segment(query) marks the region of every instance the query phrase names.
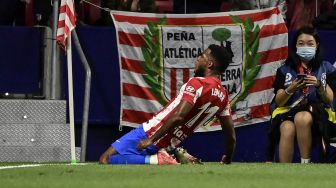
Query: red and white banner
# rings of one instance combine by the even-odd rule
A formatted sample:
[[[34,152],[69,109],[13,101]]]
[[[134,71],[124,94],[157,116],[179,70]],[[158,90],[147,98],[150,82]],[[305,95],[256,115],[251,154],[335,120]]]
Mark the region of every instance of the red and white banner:
[[[111,14],[116,28],[120,63],[121,89],[121,125],[135,127],[149,119],[165,105],[171,98],[175,97],[179,89],[193,74],[194,63],[197,56],[211,44],[218,44],[233,52],[233,61],[221,78],[222,83],[228,90],[233,110],[233,118],[236,126],[248,125],[269,120],[269,105],[274,95],[272,85],[277,68],[282,64],[287,57],[288,39],[288,32],[282,16],[277,8],[259,10],[200,14],[179,15],[175,14],[155,14],[112,11]],[[201,131],[217,130],[221,127],[214,123],[212,126],[203,127]]]
[[[74,0],[62,0],[61,3],[59,10],[59,16],[57,34],[57,41],[65,50],[67,42],[67,37],[71,34],[71,30],[73,30],[74,29],[76,25],[76,21],[74,4]]]

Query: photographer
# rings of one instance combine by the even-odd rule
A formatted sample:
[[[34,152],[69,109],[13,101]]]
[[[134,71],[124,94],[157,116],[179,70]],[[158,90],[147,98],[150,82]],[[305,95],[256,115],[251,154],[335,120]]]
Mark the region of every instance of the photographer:
[[[297,31],[294,40],[294,44],[290,50],[294,54],[290,54],[284,65],[277,70],[276,78],[273,86],[274,88],[275,96],[271,106],[272,116],[269,134],[269,140],[268,157],[270,161],[274,153],[276,144],[279,140],[279,162],[292,162],[294,150],[295,137],[297,141],[301,158],[301,163],[310,163],[312,143],[315,143],[315,139],[324,135],[322,121],[328,120],[328,113],[323,109],[331,107],[333,99],[333,91],[327,83],[328,75],[335,73],[336,69],[328,62],[321,60],[320,45],[320,40],[315,29],[308,27],[303,27]]]

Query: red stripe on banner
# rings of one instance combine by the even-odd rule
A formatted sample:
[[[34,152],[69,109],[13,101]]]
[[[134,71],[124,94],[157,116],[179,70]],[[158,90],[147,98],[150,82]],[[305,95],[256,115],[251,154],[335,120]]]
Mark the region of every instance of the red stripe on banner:
[[[127,33],[120,31],[118,33],[119,39],[119,43],[122,44],[128,45],[136,47],[140,47],[144,45],[144,39],[142,35],[136,34]]]
[[[270,115],[269,108],[270,104],[268,103],[266,104],[260,105],[251,107],[251,113],[252,119],[255,118],[259,118],[263,117],[268,116]]]
[[[58,21],[58,28],[61,28],[65,26],[65,20],[62,20]]]
[[[233,120],[234,123],[238,123],[246,121],[245,118],[246,117],[241,117]]]
[[[185,83],[189,80],[190,76],[189,78],[190,74],[189,76],[190,73],[188,68],[184,68],[186,69],[183,69],[183,83]]]
[[[264,52],[260,52],[261,56],[260,63],[263,64],[269,63],[272,62],[286,59],[288,56],[288,47],[286,46],[284,47],[283,47],[266,51]]]
[[[161,18],[153,17],[145,17],[131,16],[119,15],[116,13],[117,14],[113,14],[114,19],[118,22],[127,22],[131,24],[143,24],[143,25],[147,24],[148,21],[153,22],[155,23],[159,21],[160,19]]]
[[[166,23],[166,25],[206,25],[217,24],[221,24],[225,23],[226,24],[230,24],[234,23],[232,19],[231,21],[231,18],[227,16],[223,16],[225,17],[211,17],[193,18],[186,18],[182,19],[174,18],[169,18]]]
[[[69,18],[69,19],[73,26],[74,24],[75,26],[76,19],[74,15],[71,11],[70,7],[69,7],[67,3],[66,5],[64,5],[60,7],[59,11],[60,15],[62,13],[66,13],[66,14]]]
[[[275,77],[276,76],[268,76],[270,77],[265,77],[260,79],[256,79],[254,83],[251,88],[250,87],[249,93],[257,92],[269,89],[273,87],[273,85],[272,87]]]
[[[152,93],[150,89],[151,88],[147,88],[132,84],[124,83],[122,84],[123,88],[123,95],[125,96],[129,96],[141,98],[147,100],[157,100],[155,96]]]
[[[234,23],[229,16],[216,16],[198,17],[196,16],[192,18],[173,18],[171,17],[167,18],[166,26],[167,25],[202,25],[219,24],[223,24],[223,23],[227,24]],[[117,22],[128,22],[132,24],[140,24],[144,25],[148,23],[150,21],[155,23],[159,21],[160,18],[152,17],[130,16],[120,15],[116,14],[112,14]],[[269,18],[272,14],[279,14],[279,10],[277,9],[272,9],[267,11],[240,15],[238,17],[245,20],[245,19],[249,17],[253,19],[251,20],[257,21]]]
[[[246,119],[246,118],[250,119],[266,117],[270,115],[269,108],[270,104],[268,103],[266,104],[264,104],[256,106],[251,107],[251,114],[247,114],[246,115],[233,120],[234,123],[241,123],[247,120]],[[248,116],[250,115],[250,117]]]
[[[151,113],[147,113],[142,111],[131,110],[123,109],[122,112],[122,120],[125,121],[133,123],[137,123],[139,124],[147,121],[155,114]]]
[[[176,86],[177,82],[176,78],[177,80],[176,75],[176,70],[177,69],[173,68],[171,69],[170,70],[170,76],[171,82],[170,86],[171,85],[170,89],[171,95],[170,94],[171,99],[175,97],[176,97],[176,92],[177,88]]]
[[[264,25],[261,29],[259,35],[260,38],[269,37],[275,35],[281,34],[288,33],[288,31],[287,27],[285,23],[280,23],[276,25]]]
[[[123,57],[121,57],[121,61],[122,69],[132,72],[143,74],[145,72],[141,64],[143,62],[139,61],[130,59]]]

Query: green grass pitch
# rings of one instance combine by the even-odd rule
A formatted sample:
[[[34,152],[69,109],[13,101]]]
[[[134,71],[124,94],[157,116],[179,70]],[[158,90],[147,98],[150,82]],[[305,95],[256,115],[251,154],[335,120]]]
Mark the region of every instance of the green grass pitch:
[[[175,188],[206,188],[210,187],[223,188],[251,187],[260,188],[273,188],[277,187],[286,188],[304,188],[314,187],[323,188],[330,187],[336,188],[336,164],[298,164],[242,163],[234,163],[230,165],[221,165],[218,163],[206,163],[203,165],[166,165],[162,166],[146,165],[100,165],[93,163],[72,165],[64,164],[54,164],[20,168],[15,167],[23,164],[13,163],[0,163],[0,187],[5,188],[20,187],[31,188],[44,187],[42,188],[55,187],[64,188],[68,187],[91,188],[102,188],[106,187],[113,188],[125,188],[129,187],[136,188],[146,187]],[[9,166],[14,168],[6,168]]]

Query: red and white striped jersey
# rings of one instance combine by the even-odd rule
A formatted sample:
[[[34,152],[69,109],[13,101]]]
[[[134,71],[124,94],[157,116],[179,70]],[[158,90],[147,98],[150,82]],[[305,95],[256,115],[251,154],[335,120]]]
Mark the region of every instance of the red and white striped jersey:
[[[230,104],[229,105],[228,93],[221,83],[219,79],[215,77],[194,77],[181,87],[179,94],[173,99],[160,111],[152,118],[148,122],[143,123],[143,127],[148,136],[152,135],[163,125],[170,115],[174,113],[180,103],[184,100],[194,105],[182,124],[176,127],[170,132],[169,132],[154,144],[160,148],[174,149],[184,139],[200,126],[206,125],[210,121],[212,120],[214,116],[218,116],[231,117]]]

